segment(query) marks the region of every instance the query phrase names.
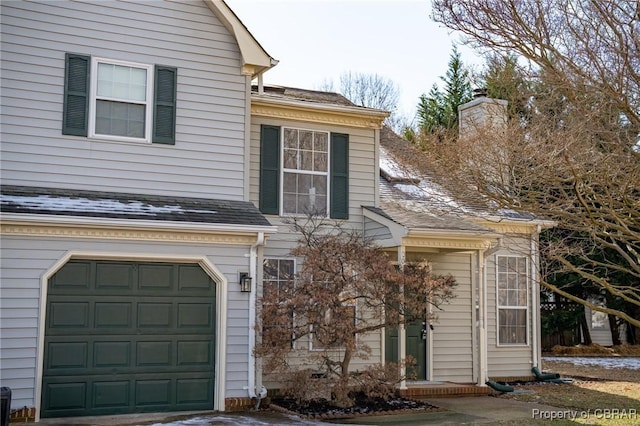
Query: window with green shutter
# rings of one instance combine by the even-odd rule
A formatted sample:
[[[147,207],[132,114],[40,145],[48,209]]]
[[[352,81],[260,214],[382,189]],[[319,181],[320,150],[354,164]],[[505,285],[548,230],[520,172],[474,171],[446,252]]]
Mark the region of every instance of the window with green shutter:
[[[129,142],[151,142],[167,144],[175,144],[176,91],[177,73],[176,68],[156,66],[80,55],[66,54],[66,62],[63,134]]]
[[[314,130],[262,125],[261,130],[260,167],[260,190],[259,201],[260,209],[264,214],[284,215],[306,215],[329,216],[336,219],[348,219],[348,157],[349,153],[348,142],[348,135]]]

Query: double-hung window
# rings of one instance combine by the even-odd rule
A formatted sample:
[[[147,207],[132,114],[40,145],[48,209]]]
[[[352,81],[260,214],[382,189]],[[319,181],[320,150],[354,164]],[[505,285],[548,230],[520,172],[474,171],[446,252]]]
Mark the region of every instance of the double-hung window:
[[[284,128],[282,182],[282,215],[298,215],[296,214],[326,216],[328,207],[329,166],[328,149],[329,134],[325,132]]]
[[[175,145],[177,77],[177,71],[175,67],[128,62],[111,59],[97,58],[84,55],[67,53],[66,57],[62,133],[68,135],[129,142],[149,142]]]
[[[349,219],[349,134],[267,125],[262,125],[260,139],[259,207],[263,213],[277,215],[310,215],[324,216],[336,219]]]
[[[91,79],[90,132],[90,137],[100,136],[135,141],[150,141],[152,115],[153,81],[153,67],[148,65],[129,63],[98,58],[92,58],[92,67],[95,71]]]
[[[528,263],[526,257],[514,256],[497,256],[497,294],[498,316],[498,345],[525,345],[529,342],[527,338],[528,324]]]

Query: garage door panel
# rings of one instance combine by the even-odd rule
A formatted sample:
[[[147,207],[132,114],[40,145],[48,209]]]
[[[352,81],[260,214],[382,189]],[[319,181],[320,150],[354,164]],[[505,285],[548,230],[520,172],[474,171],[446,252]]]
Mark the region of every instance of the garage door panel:
[[[172,316],[174,309],[172,303],[138,303],[137,308],[137,326],[140,328],[161,328],[165,329],[172,327]]]
[[[131,403],[130,398],[130,394],[131,380],[122,380],[120,381],[97,381],[93,383],[92,391],[93,399],[93,407],[100,408],[116,408],[125,409],[129,407]]]
[[[184,264],[89,261],[68,262],[49,282],[45,337],[45,366],[43,378],[42,417],[115,414],[150,411],[213,409],[215,334],[215,284],[198,265]]]
[[[86,405],[86,392],[87,384],[83,381],[76,381],[78,382],[62,383],[45,383],[43,390],[43,410],[49,409],[60,410],[76,410],[83,409]]]
[[[213,384],[211,379],[178,379],[176,384],[177,388],[177,399],[176,403],[179,405],[184,404],[192,404],[196,403],[200,404],[212,399],[213,395]]]
[[[91,262],[74,262],[65,264],[55,275],[49,283],[50,289],[56,289],[56,291],[70,291],[75,292],[89,289],[91,281],[90,277],[91,273]]]
[[[96,273],[95,286],[96,290],[104,290],[121,292],[122,291],[126,291],[131,292],[134,288],[134,280],[135,264],[123,263],[98,263],[96,266]]]
[[[170,265],[145,264],[139,266],[139,281],[138,286],[140,290],[144,290],[159,291],[157,290],[169,291],[173,291],[174,275],[174,267]]]
[[[178,288],[182,293],[195,292],[200,292],[210,290],[210,278],[199,266],[193,265],[180,265],[178,269],[179,271],[179,284]]]
[[[94,308],[94,328],[119,328],[128,329],[132,328],[132,309],[133,302],[96,302]]]
[[[178,303],[178,328],[180,329],[196,327],[197,328],[211,328],[213,324],[213,307],[211,303]]]
[[[169,367],[173,365],[173,342],[165,340],[166,341],[153,341],[137,342],[137,348],[136,365],[141,367],[148,366],[160,366]]]
[[[131,365],[131,359],[132,355],[131,350],[131,341],[96,341],[93,345],[93,367],[98,368],[125,368]]]
[[[138,380],[135,387],[136,391],[136,405],[140,406],[157,405],[168,405],[172,403],[172,381],[167,379],[159,380],[155,379],[150,380]]]
[[[181,366],[196,365],[206,365],[212,363],[212,346],[210,341],[182,341],[178,342],[178,352],[177,365]]]
[[[49,323],[48,325],[50,329],[69,328],[85,328],[89,327],[89,302],[58,302],[52,301],[49,306]]]
[[[48,356],[46,365],[49,370],[77,369],[80,368],[84,369],[87,367],[88,351],[89,346],[86,341],[74,342],[50,342],[47,346],[49,356]],[[63,372],[56,372],[57,375]]]

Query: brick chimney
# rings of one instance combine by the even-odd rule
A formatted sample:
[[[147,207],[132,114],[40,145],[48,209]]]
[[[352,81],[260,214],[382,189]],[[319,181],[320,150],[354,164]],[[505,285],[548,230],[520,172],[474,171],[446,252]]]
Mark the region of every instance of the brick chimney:
[[[483,88],[474,90],[474,99],[462,105],[458,106],[459,137],[470,136],[480,129],[487,131],[503,131],[506,129],[507,109],[508,102],[505,100],[488,98],[486,89]]]

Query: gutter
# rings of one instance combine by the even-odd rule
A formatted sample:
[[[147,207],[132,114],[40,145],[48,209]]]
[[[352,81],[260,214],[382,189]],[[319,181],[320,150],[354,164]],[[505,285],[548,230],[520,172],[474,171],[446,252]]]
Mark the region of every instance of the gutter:
[[[216,224],[201,222],[185,222],[154,220],[122,219],[117,219],[97,217],[30,214],[1,213],[0,220],[3,224],[24,225],[39,225],[54,226],[58,225],[75,227],[90,226],[105,228],[149,229],[169,231],[216,232],[239,233],[253,233],[257,232],[276,233],[277,227],[270,225],[241,225],[220,223]]]

